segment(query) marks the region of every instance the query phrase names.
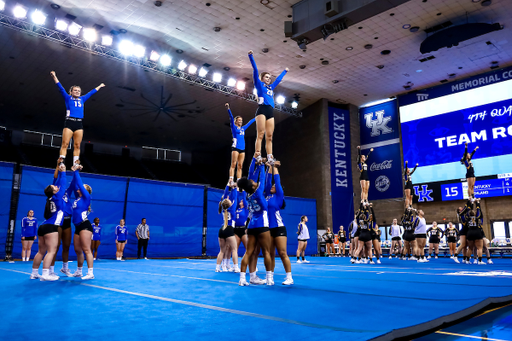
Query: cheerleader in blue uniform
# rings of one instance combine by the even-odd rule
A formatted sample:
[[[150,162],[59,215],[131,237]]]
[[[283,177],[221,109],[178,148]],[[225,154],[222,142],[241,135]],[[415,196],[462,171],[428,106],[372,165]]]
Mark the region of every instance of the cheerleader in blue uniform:
[[[42,281],[55,281],[59,279],[59,276],[50,274],[50,267],[57,251],[59,241],[58,236],[58,228],[62,223],[64,215],[63,211],[64,207],[63,197],[66,184],[66,168],[59,158],[57,167],[58,173],[58,177],[54,184],[46,187],[44,192],[48,199],[47,202],[48,213],[45,212],[45,217],[49,216],[38,229],[39,250],[33,261],[31,279],[35,279],[39,278]],[[37,273],[41,262],[43,262],[43,272],[41,276]]]
[[[101,243],[101,230],[102,228],[100,224],[99,226],[100,219],[96,217],[93,221],[95,223],[92,225],[93,229],[93,234],[91,243],[91,247],[93,254],[93,260],[96,260],[99,246]]]
[[[463,156],[460,162],[467,168],[466,177],[468,185],[468,199],[470,199],[472,203],[473,202],[475,198],[474,194],[475,176],[472,160],[474,154],[479,147],[478,146],[474,149],[472,153],[468,153],[468,145],[469,144],[465,143],[465,148]]]
[[[75,197],[76,199],[73,204],[73,223],[75,226],[74,240],[73,241],[75,250],[77,257],[77,270],[73,276],[76,277],[80,277],[84,280],[94,279],[93,268],[93,255],[91,249],[91,243],[93,232],[93,228],[91,223],[87,217],[91,210],[90,206],[92,197],[91,198],[92,188],[88,185],[83,183],[79,174],[79,170],[82,166],[76,165],[71,169],[74,171],[73,175],[75,183]],[[84,253],[88,268],[88,274],[82,277],[82,270],[84,259]]]
[[[249,178],[243,177],[238,180],[238,187],[244,190],[247,194],[248,205],[251,218],[248,227],[248,241],[246,255],[252,255],[255,250],[257,244],[259,244],[264,257],[264,262],[266,270],[266,281],[259,279],[256,274],[255,266],[251,263],[250,266],[250,283],[271,285],[272,260],[270,254],[271,235],[269,230],[268,211],[268,203],[264,196],[265,180],[265,167],[264,165],[265,159],[259,159],[262,161],[256,161],[260,154],[255,152],[249,171]],[[245,274],[250,257],[243,257],[241,265],[239,286],[246,286],[250,284],[246,280],[246,274]]]
[[[116,226],[115,232],[116,238],[116,259],[120,261],[124,260],[123,259],[124,249],[126,245],[128,238],[128,230],[126,226],[125,225],[125,220],[121,219],[119,224],[120,225]]]
[[[265,192],[268,205],[269,224],[271,239],[270,253],[272,260],[272,265],[271,284],[274,284],[273,278],[275,267],[275,252],[277,251],[281,259],[286,275],[283,285],[293,285],[293,280],[291,270],[291,263],[287,254],[287,232],[280,210],[285,208],[284,192],[281,185],[280,176],[277,167],[281,165],[277,160],[273,166],[269,164],[266,183],[267,184]]]
[[[22,230],[21,234],[22,246],[22,261],[29,261],[30,259],[32,245],[37,238],[38,220],[34,216],[34,210],[29,210],[26,217],[23,218],[21,224]]]
[[[238,251],[237,244],[234,232],[234,224],[235,226],[234,218],[236,209],[237,195],[238,192],[236,188],[230,187],[228,183],[225,189],[224,193],[219,204],[219,213],[223,213],[223,226],[219,229],[218,238],[220,250],[217,259],[216,272],[224,272],[229,271],[228,268],[229,261],[232,255],[233,259],[234,269],[235,273],[240,271],[238,264]]]
[[[235,223],[234,232],[237,243],[237,251],[241,243],[243,243],[245,250],[247,247],[247,232],[246,234],[247,228],[245,227],[249,212],[247,206],[248,206],[245,191],[239,191],[237,194],[238,206],[235,212],[235,217],[234,219]]]
[[[258,108],[255,115],[257,131],[257,135],[255,147],[255,153],[261,152],[261,146],[264,136],[266,141],[266,151],[268,161],[272,164],[275,160],[273,156],[272,145],[272,141],[274,129],[274,119],[273,110],[275,106],[274,101],[274,90],[281,81],[289,69],[287,68],[278,76],[274,82],[271,82],[271,74],[268,72],[263,72],[259,74],[253,55],[253,51],[251,49],[248,53],[251,64],[253,68],[253,75],[254,87],[256,88],[258,100]]]
[[[234,183],[233,179],[235,168],[237,168],[237,179],[242,178],[242,169],[245,157],[245,132],[247,129],[255,120],[254,118],[249,121],[246,125],[242,126],[243,120],[241,116],[234,117],[231,111],[228,102],[225,105],[228,111],[230,118],[230,125],[232,133],[232,137],[233,141],[231,148],[231,164],[229,172],[229,179],[231,187]]]
[[[62,136],[62,143],[60,151],[60,158],[65,159],[67,151],[71,138],[73,138],[74,143],[73,158],[73,163],[79,163],[80,147],[83,136],[83,126],[82,122],[84,117],[84,104],[87,99],[105,86],[103,83],[85,95],[81,97],[81,87],[74,85],[70,88],[69,95],[65,90],[57,78],[55,71],[51,71],[50,74],[54,81],[57,85],[61,94],[65,100],[66,110],[66,118]]]

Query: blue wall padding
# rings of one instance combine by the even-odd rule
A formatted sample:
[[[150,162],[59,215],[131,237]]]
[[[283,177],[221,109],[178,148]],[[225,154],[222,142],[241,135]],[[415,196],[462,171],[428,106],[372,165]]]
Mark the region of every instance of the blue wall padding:
[[[9,226],[9,215],[11,203],[11,197],[13,176],[14,168],[15,164],[11,163],[4,162],[0,162],[0,257],[3,258],[5,257],[5,244],[8,230]]]

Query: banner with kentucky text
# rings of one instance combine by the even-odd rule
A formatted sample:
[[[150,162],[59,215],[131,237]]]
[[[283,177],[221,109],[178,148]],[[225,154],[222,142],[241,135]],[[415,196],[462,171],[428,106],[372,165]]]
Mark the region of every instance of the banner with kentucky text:
[[[367,161],[370,186],[368,195],[369,201],[375,200],[395,198],[403,197],[402,171],[400,153],[400,144],[397,143],[374,148]],[[365,156],[369,153],[370,149],[361,150]]]
[[[361,145],[365,145],[399,138],[399,122],[397,106],[397,99],[369,107],[361,108],[359,111],[360,133],[360,137]]]
[[[335,107],[329,103],[328,111],[329,117],[329,130],[331,181],[331,194],[332,208],[333,232],[337,232],[342,225],[346,231],[349,224],[353,219],[354,210],[353,203],[353,192],[351,168],[350,137],[350,116],[349,111]]]

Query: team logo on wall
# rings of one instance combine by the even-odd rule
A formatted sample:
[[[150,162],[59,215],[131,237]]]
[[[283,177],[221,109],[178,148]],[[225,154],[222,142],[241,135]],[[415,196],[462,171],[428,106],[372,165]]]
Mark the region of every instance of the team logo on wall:
[[[392,129],[386,125],[391,121],[392,117],[384,117],[385,111],[382,110],[375,112],[376,117],[377,117],[374,121],[373,117],[374,113],[369,113],[365,114],[364,117],[366,121],[366,126],[371,129],[372,129],[371,134],[372,137],[378,136],[384,134],[392,133],[394,129]]]
[[[385,192],[390,186],[390,181],[388,177],[384,175],[380,175],[375,181],[375,187],[378,191],[383,192]]]
[[[433,190],[429,190],[428,188],[428,184],[425,185],[421,185],[421,190],[419,190],[419,186],[413,186],[415,193],[416,196],[418,196],[418,202],[430,202],[435,200],[431,197]]]

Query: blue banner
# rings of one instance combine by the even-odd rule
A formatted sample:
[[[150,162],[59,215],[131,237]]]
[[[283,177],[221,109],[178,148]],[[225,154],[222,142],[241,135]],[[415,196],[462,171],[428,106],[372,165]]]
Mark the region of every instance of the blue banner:
[[[387,102],[372,106],[359,109],[360,135],[361,145],[365,145],[399,138],[399,122],[397,106],[397,100],[393,100]]]
[[[475,196],[479,198],[512,195],[512,178],[495,179],[489,179],[477,181],[475,183]],[[441,186],[442,201],[468,199],[467,192],[468,187],[467,182],[459,183],[445,184]]]
[[[5,245],[9,223],[10,202],[11,200],[12,185],[14,168],[15,164],[14,163],[0,162],[0,256],[2,259],[5,255]]]
[[[374,148],[374,151],[371,153],[367,162],[370,185],[368,196],[369,200],[377,200],[403,197],[402,171],[400,153],[400,144],[398,143],[388,145]],[[362,150],[363,154],[367,155],[370,149]]]
[[[353,202],[353,193],[351,167],[350,140],[350,115],[348,111],[334,107],[329,104],[328,110],[329,116],[330,156],[331,180],[331,194],[332,208],[333,230],[337,231],[342,224],[346,229],[353,218],[354,211]]]
[[[471,89],[482,87],[488,85],[510,80],[512,79],[512,66],[497,70],[471,77],[458,81],[426,89],[420,90],[416,92],[400,96],[399,99],[400,106],[404,106],[426,100],[429,100],[447,95],[452,94]]]

